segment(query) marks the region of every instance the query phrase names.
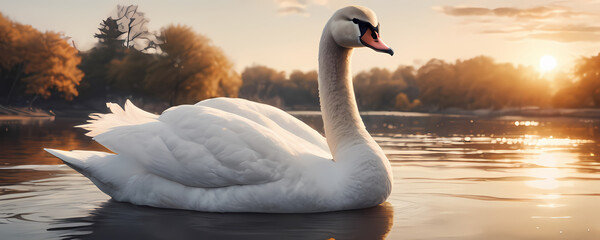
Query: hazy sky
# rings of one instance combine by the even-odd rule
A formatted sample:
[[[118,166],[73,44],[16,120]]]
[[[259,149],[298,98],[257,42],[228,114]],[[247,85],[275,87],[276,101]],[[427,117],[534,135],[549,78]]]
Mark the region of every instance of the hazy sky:
[[[512,0],[483,1],[479,0],[382,0],[360,1],[332,0],[287,0],[151,1],[22,0],[0,0],[0,12],[14,20],[42,30],[58,31],[72,37],[81,50],[90,49],[96,41],[93,37],[101,21],[115,11],[117,4],[124,5],[134,4],[139,5],[138,11],[144,12],[150,20],[149,29],[154,32],[169,24],[182,24],[192,26],[194,30],[207,36],[231,58],[238,70],[253,64],[260,64],[288,72],[294,69],[307,70],[316,69],[317,50],[318,42],[323,25],[335,10],[346,5],[363,5],[375,10],[381,23],[381,37],[394,49],[396,54],[392,57],[365,49],[356,50],[353,65],[354,72],[378,66],[393,69],[400,65],[421,65],[433,57],[449,61],[483,55],[491,56],[499,62],[509,62],[537,67],[540,57],[548,54],[557,58],[559,68],[569,67],[578,57],[596,55],[600,52],[600,0],[545,1],[537,0],[520,1]]]

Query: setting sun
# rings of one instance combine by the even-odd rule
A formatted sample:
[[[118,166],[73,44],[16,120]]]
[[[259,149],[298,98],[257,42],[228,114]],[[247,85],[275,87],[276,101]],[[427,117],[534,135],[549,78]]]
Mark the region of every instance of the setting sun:
[[[553,70],[557,65],[557,61],[556,60],[553,56],[549,55],[545,55],[541,57],[540,60],[539,66],[542,72],[545,72]]]

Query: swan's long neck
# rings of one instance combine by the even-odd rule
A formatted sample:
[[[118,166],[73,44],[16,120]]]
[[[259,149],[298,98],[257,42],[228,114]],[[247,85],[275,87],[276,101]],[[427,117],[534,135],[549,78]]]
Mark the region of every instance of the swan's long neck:
[[[339,46],[334,40],[328,28],[329,22],[324,29],[319,48],[319,94],[326,139],[334,160],[338,165],[343,177],[341,195],[344,200],[349,196],[360,196],[360,201],[352,204],[351,208],[372,206],[384,202],[391,192],[393,178],[390,164],[383,151],[366,130],[359,113],[354,93],[350,67],[350,62],[353,50]]]
[[[349,48],[340,47],[335,41],[326,27],[321,38],[319,49],[319,94],[325,133],[329,147],[335,159],[336,154],[343,147],[354,144],[364,142],[366,137],[371,139],[360,117],[354,93],[350,67],[350,61],[352,56],[353,50]]]

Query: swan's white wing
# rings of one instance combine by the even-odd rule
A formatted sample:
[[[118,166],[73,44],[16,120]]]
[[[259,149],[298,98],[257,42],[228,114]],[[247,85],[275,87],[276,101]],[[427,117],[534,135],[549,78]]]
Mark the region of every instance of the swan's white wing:
[[[94,139],[119,155],[121,159],[139,162],[147,171],[162,177],[188,186],[204,188],[258,184],[276,181],[282,178],[290,166],[294,169],[304,161],[326,161],[332,157],[321,147],[325,142],[322,136],[309,133],[304,134],[308,139],[295,135],[299,130],[293,127],[295,132],[285,130],[286,125],[279,125],[274,119],[282,123],[281,115],[261,116],[260,112],[252,116],[232,113],[215,108],[199,104],[178,106],[165,111],[160,117],[152,119],[140,124],[131,124],[127,123],[107,130],[97,135]],[[93,130],[94,122],[85,127]]]
[[[213,98],[194,104],[197,106],[205,106],[214,108],[241,116],[257,123],[267,128],[275,130],[279,132],[287,132],[308,142],[313,144],[318,148],[323,150],[326,155],[330,155],[328,146],[324,137],[315,130],[303,122],[280,109],[269,105],[254,102],[238,98]],[[319,154],[323,153],[315,153]]]

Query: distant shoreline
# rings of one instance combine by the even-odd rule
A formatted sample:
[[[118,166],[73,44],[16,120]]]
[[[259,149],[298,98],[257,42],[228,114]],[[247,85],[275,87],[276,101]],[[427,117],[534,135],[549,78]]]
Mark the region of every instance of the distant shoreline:
[[[542,109],[524,108],[522,109],[505,109],[495,110],[487,109],[471,110],[451,109],[434,112],[413,112],[391,111],[360,111],[360,115],[389,115],[394,116],[417,117],[435,116],[454,117],[536,117],[559,117],[582,118],[591,118],[600,119],[600,109]],[[297,111],[292,110],[288,111],[285,111],[293,115],[320,115],[320,111]]]
[[[487,109],[472,110],[452,109],[447,109],[439,111],[423,112],[385,111],[359,111],[362,116],[376,115],[383,115],[413,117],[440,116],[447,117],[541,117],[559,117],[582,118],[591,118],[600,119],[600,109],[561,109],[517,108],[512,108],[508,109],[501,109],[497,110]],[[53,120],[57,117],[62,118],[84,118],[93,113],[105,113],[109,111],[99,111],[92,109],[69,109],[56,110],[56,112],[37,109],[33,109],[8,107],[0,105],[0,121],[48,120]],[[291,110],[285,111],[293,115],[320,115],[321,111]]]
[[[55,116],[52,111],[46,111],[39,109],[32,109],[21,107],[23,108],[9,107],[0,105],[0,120],[4,122],[8,122],[15,121],[17,122],[33,120],[54,120]]]

